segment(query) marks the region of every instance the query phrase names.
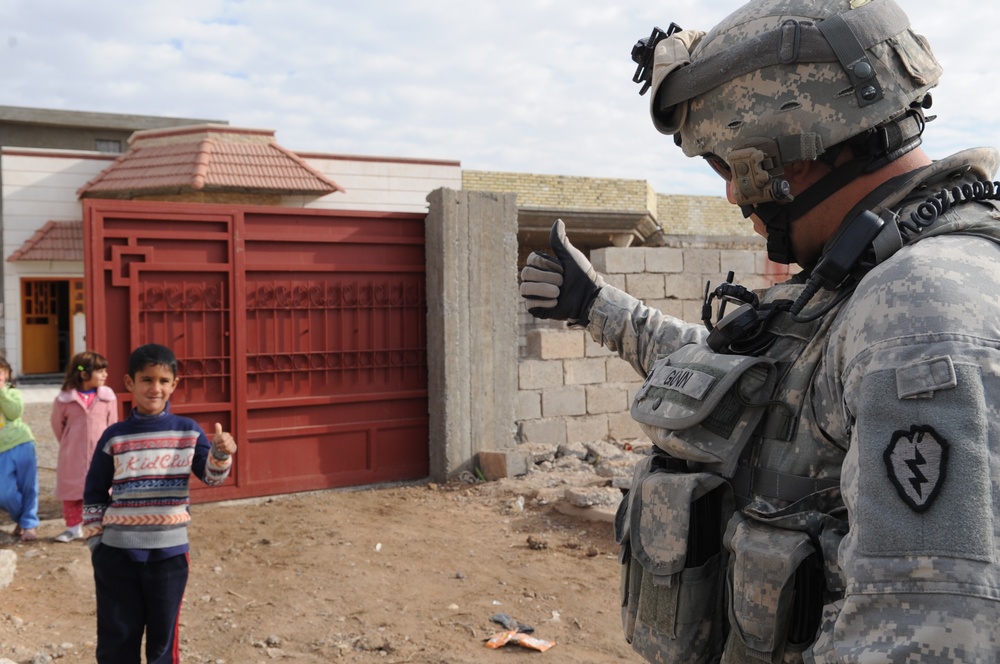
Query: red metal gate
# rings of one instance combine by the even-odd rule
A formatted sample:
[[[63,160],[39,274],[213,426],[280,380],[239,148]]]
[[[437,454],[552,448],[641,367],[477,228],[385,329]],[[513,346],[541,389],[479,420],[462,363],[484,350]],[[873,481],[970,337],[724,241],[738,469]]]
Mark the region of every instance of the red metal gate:
[[[241,444],[232,478],[219,489],[193,491],[193,500],[220,500],[426,477],[429,473],[424,245],[424,216],[416,214],[348,212],[322,210],[148,202],[84,200],[88,347],[109,357],[109,386],[116,390],[126,414],[132,405],[123,380],[130,349],[151,341],[172,347],[180,363],[181,382],[172,400],[172,411],[194,418],[209,432],[218,420]]]

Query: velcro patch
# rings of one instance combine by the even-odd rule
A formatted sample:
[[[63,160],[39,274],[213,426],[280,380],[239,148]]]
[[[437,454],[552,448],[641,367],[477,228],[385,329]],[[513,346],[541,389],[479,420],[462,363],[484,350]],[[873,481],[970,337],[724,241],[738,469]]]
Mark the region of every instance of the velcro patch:
[[[909,431],[900,430],[893,433],[891,441],[883,455],[889,477],[903,501],[915,511],[921,513],[929,508],[939,493],[945,481],[949,446],[947,442],[933,427],[922,425],[912,425]]]
[[[683,368],[667,365],[662,365],[656,369],[649,382],[652,385],[676,391],[689,397],[700,401],[715,382],[715,378],[708,374],[688,368]]]

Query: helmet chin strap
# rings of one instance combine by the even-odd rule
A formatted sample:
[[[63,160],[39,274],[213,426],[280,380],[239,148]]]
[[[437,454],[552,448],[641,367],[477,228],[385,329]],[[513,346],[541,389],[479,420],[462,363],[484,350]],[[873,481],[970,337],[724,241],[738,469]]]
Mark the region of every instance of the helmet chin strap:
[[[921,106],[914,106],[902,114],[868,132],[836,146],[827,152],[826,159],[821,158],[832,170],[788,203],[767,202],[740,206],[745,218],[754,213],[761,219],[767,232],[767,250],[769,259],[776,263],[789,264],[797,262],[791,242],[790,229],[793,222],[807,213],[862,174],[874,172],[920,145],[925,121]],[[851,146],[857,156],[838,166],[831,165],[845,145]]]
[[[767,242],[766,246],[769,259],[775,263],[790,264],[796,262],[790,231],[792,223],[810,211],[838,191],[864,171],[872,161],[869,156],[853,159],[835,168],[821,179],[796,196],[793,201],[786,203],[766,202],[751,206],[742,206],[745,216],[748,208],[761,219],[767,232]]]

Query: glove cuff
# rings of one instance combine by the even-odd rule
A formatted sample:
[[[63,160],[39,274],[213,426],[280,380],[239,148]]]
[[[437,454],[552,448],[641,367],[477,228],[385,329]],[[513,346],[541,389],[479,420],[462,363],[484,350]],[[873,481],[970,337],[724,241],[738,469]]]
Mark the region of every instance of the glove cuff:
[[[595,286],[592,291],[588,293],[586,297],[581,302],[579,317],[571,321],[573,324],[585,327],[590,324],[589,313],[603,286]]]

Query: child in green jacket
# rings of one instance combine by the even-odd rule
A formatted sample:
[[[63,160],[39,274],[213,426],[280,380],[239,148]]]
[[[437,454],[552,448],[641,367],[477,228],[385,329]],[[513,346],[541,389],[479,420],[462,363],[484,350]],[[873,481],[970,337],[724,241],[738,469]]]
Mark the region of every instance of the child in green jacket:
[[[8,513],[15,524],[13,534],[25,542],[37,539],[38,515],[38,483],[37,460],[33,433],[30,428],[21,418],[23,411],[23,403],[20,391],[13,386],[11,380],[12,368],[5,358],[0,356],[0,431],[0,508]]]

